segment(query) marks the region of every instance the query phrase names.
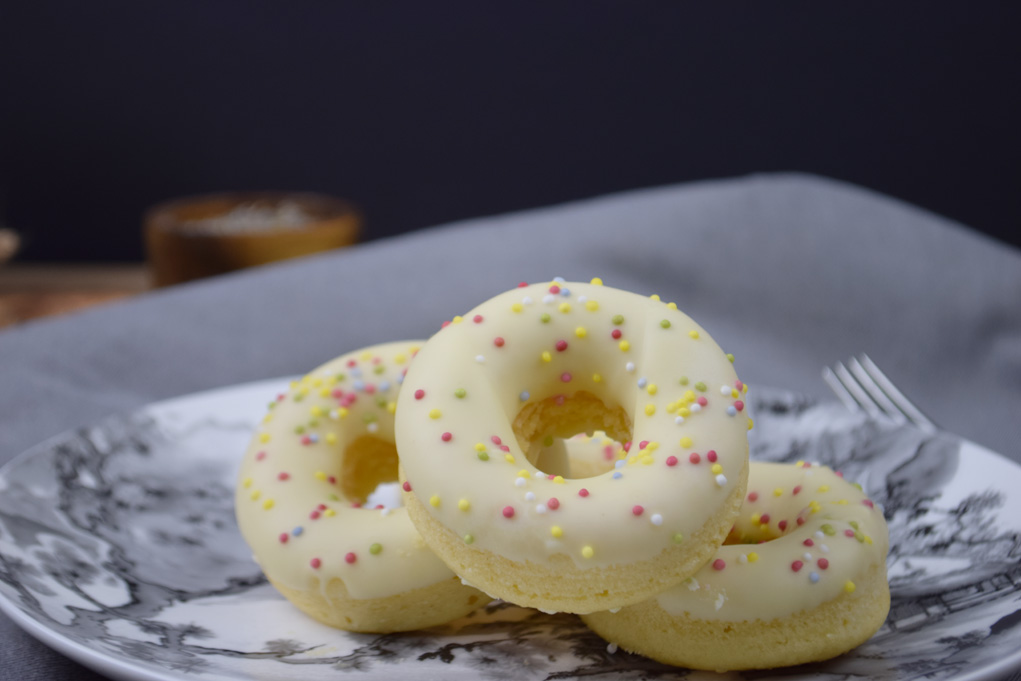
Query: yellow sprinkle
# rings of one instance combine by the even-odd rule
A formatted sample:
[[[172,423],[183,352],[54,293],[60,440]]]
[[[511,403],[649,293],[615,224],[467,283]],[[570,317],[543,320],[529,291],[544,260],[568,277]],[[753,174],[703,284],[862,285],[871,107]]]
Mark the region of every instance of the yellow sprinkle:
[[[675,302],[671,302],[667,304],[667,307],[672,310],[676,310],[677,306]]]
[[[474,447],[477,452],[481,452],[486,451],[486,447],[484,443],[478,442],[480,443],[476,443]]]
[[[714,475],[718,475],[722,473],[723,469],[722,465],[718,463],[716,463],[712,465],[711,470]]]
[[[336,515],[336,511],[331,508],[327,508],[323,513],[324,516],[328,517],[332,517]]]
[[[554,477],[553,482],[556,484],[564,484],[565,481],[563,477],[559,475],[558,475]]]
[[[586,309],[593,312],[599,310],[599,305],[597,301],[592,300],[586,301]]]
[[[821,493],[827,492],[830,489],[828,485],[822,485],[816,490]]]
[[[558,308],[561,313],[569,313],[571,309],[571,307],[569,303],[564,302],[560,304],[559,308]]]
[[[435,408],[429,411],[429,417],[434,420],[439,419],[442,415],[441,409]]]
[[[686,418],[691,414],[690,410],[686,407],[680,407],[677,411],[678,415],[679,415]]]
[[[530,478],[530,473],[527,469],[523,469],[518,471],[517,476],[518,477],[527,479]]]
[[[581,551],[582,556],[587,559],[592,558],[594,554],[594,549],[590,546],[584,546]]]
[[[853,593],[855,591],[856,587],[852,581],[849,580],[845,582],[844,587],[845,592],[849,593]]]
[[[360,358],[362,361],[366,361],[372,359],[372,355],[370,351],[365,351],[361,353]]]
[[[314,476],[317,480],[322,481],[328,480],[327,479],[327,474],[323,471],[315,471]]]
[[[262,423],[265,424],[269,423],[272,419],[273,414],[272,413],[268,413],[262,418]]]
[[[641,456],[640,461],[643,465],[650,465],[654,463],[654,458],[649,454],[645,454]]]
[[[256,500],[261,496],[261,491],[259,490],[254,490],[250,495],[251,500],[255,501]]]
[[[692,438],[685,436],[680,439],[679,443],[682,448],[690,448],[693,444]]]
[[[602,378],[601,374],[597,373],[594,373],[592,377],[593,382],[598,383],[602,382]]]
[[[661,299],[659,295],[657,294],[652,294],[650,297],[650,299],[656,301],[660,301]]]
[[[293,390],[298,387],[299,383],[298,381],[292,381],[289,383],[289,387],[292,391]]]
[[[755,513],[751,515],[750,519],[752,523],[752,524],[756,525],[760,524],[761,518],[761,514],[759,513]]]
[[[265,443],[269,442],[271,438],[269,434],[264,432],[259,435],[259,440],[261,443]]]
[[[452,320],[452,324],[458,324],[462,322],[463,321],[463,317],[459,316],[455,316]]]
[[[583,327],[578,326],[575,330],[576,337],[581,338],[585,338],[587,335],[587,330]]]
[[[316,377],[312,382],[313,387],[320,387],[323,385],[323,381],[320,377]]]
[[[699,338],[699,334],[697,330],[692,330],[687,334],[693,339],[697,339]]]
[[[800,467],[804,465],[804,460],[798,460],[795,464],[795,466]]]
[[[552,361],[552,356],[550,352],[546,351],[545,351],[541,354],[541,358],[544,363],[548,363]]]
[[[655,405],[651,403],[646,405],[644,410],[646,415],[651,416],[655,413],[656,409]]]
[[[429,500],[430,505],[438,508],[440,504],[440,497],[437,495],[432,495]]]
[[[619,345],[620,350],[625,352],[629,350],[630,349],[630,345],[629,341],[625,340],[620,340]]]
[[[552,526],[550,532],[551,530],[551,535],[555,538],[560,538],[563,534],[562,528],[559,526]]]
[[[325,441],[329,444],[336,444],[337,440],[337,436],[335,432],[330,432],[325,435]]]
[[[778,497],[782,496],[783,492],[782,488],[777,487],[773,491],[774,496]]]
[[[740,394],[736,389],[732,389],[731,392],[731,397],[737,399],[740,395]]]
[[[749,552],[751,553],[747,554],[747,559],[749,563],[753,563],[758,561],[759,557],[757,553],[755,552]]]
[[[407,360],[407,356],[402,353],[395,355],[394,362],[397,364],[404,364]]]
[[[656,441],[652,441],[647,444],[646,450],[650,452],[655,450],[659,448],[659,443]]]
[[[470,508],[470,502],[466,499],[459,499],[458,506],[459,510],[464,511],[468,511]]]
[[[747,428],[749,431],[753,429],[754,425],[754,423],[753,419],[749,418],[748,417],[747,424]]]
[[[873,544],[873,540],[872,539],[869,535],[865,535],[864,539],[867,544],[871,545]]]
[[[677,411],[678,407],[678,406],[677,402],[671,402],[667,404],[666,409],[667,413],[673,413]]]
[[[511,309],[512,311],[516,313],[520,313],[523,311],[524,307],[522,303],[518,302],[512,304]]]
[[[505,459],[507,462],[512,464],[516,462],[514,456],[508,453],[509,454],[505,454]]]
[[[849,503],[847,499],[841,499],[834,502],[832,502],[838,505],[842,505],[846,506]]]
[[[263,502],[262,506],[264,510],[269,510],[273,508],[275,504],[274,500],[272,499],[267,499]]]
[[[684,400],[689,403],[694,402],[696,398],[695,392],[689,389],[685,391],[684,396]]]
[[[327,387],[323,387],[319,392],[320,397],[329,397],[331,394],[331,390]]]
[[[748,388],[747,384],[743,384],[742,387],[742,392],[747,394]]]
[[[603,282],[601,278],[597,277],[591,279],[590,283],[593,285],[602,286]]]
[[[253,482],[252,477],[248,477],[243,480],[243,487],[246,489],[250,488]]]

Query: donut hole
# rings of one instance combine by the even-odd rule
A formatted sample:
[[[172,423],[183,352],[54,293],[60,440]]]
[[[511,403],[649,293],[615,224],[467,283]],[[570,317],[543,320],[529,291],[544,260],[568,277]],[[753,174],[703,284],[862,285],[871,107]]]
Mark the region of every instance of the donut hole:
[[[631,438],[631,421],[624,409],[618,405],[608,405],[591,393],[580,391],[571,395],[558,395],[526,404],[518,414],[513,424],[513,430],[520,446],[531,463],[543,473],[571,478],[583,478],[596,476],[611,470],[622,444]],[[612,458],[606,458],[607,448],[612,449]]]
[[[356,439],[344,450],[338,484],[341,493],[346,500],[355,503],[374,506],[380,504],[390,507],[401,504],[386,501],[394,496],[389,490],[397,487],[398,473],[398,458],[396,446],[391,442],[384,441],[369,434]]]

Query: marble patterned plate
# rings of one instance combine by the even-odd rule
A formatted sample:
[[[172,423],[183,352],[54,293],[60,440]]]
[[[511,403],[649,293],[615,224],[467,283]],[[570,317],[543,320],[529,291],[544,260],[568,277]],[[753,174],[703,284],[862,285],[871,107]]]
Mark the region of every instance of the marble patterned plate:
[[[112,678],[157,680],[320,679],[555,679],[718,679],[722,676],[672,668],[609,648],[573,615],[552,616],[498,602],[447,626],[405,634],[360,635],[330,629],[302,615],[266,584],[237,531],[232,508],[232,490],[239,458],[266,403],[287,384],[280,380],[243,385],[161,402],[58,437],[33,448],[0,470],[0,608],[24,629],[66,655]],[[893,608],[886,623],[868,643],[827,663],[725,676],[752,679],[995,679],[1021,664],[1021,466],[948,434],[930,435],[846,413],[842,408],[767,389],[751,390],[753,457],[760,460],[822,462],[861,482],[870,496],[884,507],[891,529],[890,573]]]

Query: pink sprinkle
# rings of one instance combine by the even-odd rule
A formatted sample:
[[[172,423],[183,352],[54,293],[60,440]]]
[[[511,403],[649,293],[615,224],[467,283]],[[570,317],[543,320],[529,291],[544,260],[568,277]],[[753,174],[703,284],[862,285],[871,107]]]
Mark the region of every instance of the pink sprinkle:
[[[696,464],[700,463],[701,459],[700,455],[697,453],[692,452],[689,456],[689,460],[692,464]]]
[[[572,375],[568,372],[564,372],[561,376],[561,381],[567,383],[571,381],[572,379]]]
[[[414,396],[416,400],[422,400],[425,395],[425,391],[421,389],[419,389],[414,392]]]
[[[829,564],[829,563],[828,559],[824,558],[820,558],[817,562],[819,568],[824,570],[828,568]]]
[[[758,496],[757,492],[752,492],[747,495],[748,501],[753,502],[757,501],[758,497]]]
[[[797,572],[803,567],[803,562],[799,560],[795,560],[791,565],[791,567],[792,571]]]
[[[810,468],[812,464],[809,462],[803,462],[802,467],[805,468]]]
[[[808,538],[803,541],[803,545],[809,547],[815,546],[814,545],[814,541],[810,538]]]
[[[671,467],[675,466],[678,462],[678,460],[676,456],[670,455],[672,456],[667,457],[666,461],[666,465],[670,467]]]
[[[717,453],[713,450],[709,450],[706,455],[707,461],[714,463],[717,461]]]
[[[629,452],[632,444],[631,441],[625,441],[627,442],[623,443],[623,448],[625,452]]]
[[[708,399],[704,396],[699,396],[697,399],[698,404],[703,407],[705,407],[708,403]]]
[[[374,384],[367,384],[364,389],[367,394],[373,394],[375,393],[377,388]]]
[[[835,475],[840,478],[843,478],[844,476],[842,472],[843,471],[835,471]]]
[[[638,449],[643,450],[647,447],[649,443],[647,440],[640,441]]]
[[[554,284],[549,287],[549,292],[553,294],[556,294],[560,292],[560,288],[558,285]]]
[[[786,530],[788,524],[786,520],[780,520],[778,524],[778,528],[782,531]]]
[[[361,508],[363,503],[355,501],[357,502],[352,502],[350,505],[351,508]]]
[[[793,491],[793,495],[795,495],[799,494],[802,488],[800,485],[794,487]]]
[[[766,525],[769,523],[770,519],[770,515],[768,514],[762,514],[760,518],[760,524]]]
[[[557,351],[562,352],[566,350],[568,346],[567,342],[564,340],[558,340],[555,345]]]
[[[523,288],[528,286],[527,282],[522,281],[516,286],[519,288]]]
[[[349,564],[352,564],[356,562],[357,558],[356,554],[353,552],[349,552],[345,554],[344,560]]]
[[[402,484],[402,489],[406,492],[411,492],[412,488],[410,482],[406,481]]]
[[[855,534],[854,530],[848,529],[847,528],[844,532],[845,536],[853,538]]]
[[[286,394],[282,393],[278,394],[277,399],[278,402],[282,402],[286,400]]]
[[[559,500],[556,498],[550,498],[547,503],[547,508],[551,510],[556,510],[559,508],[560,504]]]
[[[319,569],[321,565],[321,560],[317,557],[312,559],[311,558],[310,564],[313,569]]]
[[[347,366],[351,368],[357,366],[357,362],[353,359],[349,359],[347,362]]]
[[[744,386],[743,382],[739,380],[735,382],[735,386],[739,391],[743,390]]]
[[[619,329],[613,329],[611,332],[611,337],[616,340],[621,338],[622,334],[621,330]]]
[[[289,536],[287,532],[279,534],[279,539],[280,543],[287,543],[289,540]]]
[[[585,488],[583,488],[579,490],[578,495],[582,497],[588,497],[589,495],[589,491]]]
[[[441,439],[445,442],[449,442],[452,438],[452,434],[449,432],[445,432],[441,435]]]
[[[381,510],[385,508],[386,507],[382,504],[377,504],[374,508],[374,510]]]
[[[315,510],[311,512],[309,517],[314,520],[318,519],[319,518],[321,514],[318,510]]]
[[[503,347],[505,343],[505,342],[504,338],[500,337],[496,337],[493,342],[496,347]]]
[[[719,559],[714,560],[712,564],[713,569],[718,571],[722,571],[726,566],[725,560]]]
[[[321,511],[323,511],[327,509],[327,505],[321,503],[317,505],[317,509]]]
[[[265,451],[261,451],[256,454],[255,458],[258,462],[259,461],[263,460],[266,456],[266,452]]]
[[[640,516],[644,512],[644,508],[640,505],[635,505],[632,509],[632,513],[636,516]]]
[[[304,445],[308,446],[307,445],[311,444],[312,440],[311,439],[307,434],[300,439],[300,442]]]
[[[451,322],[449,321],[445,321],[441,324],[441,328],[445,328],[449,326]]]
[[[556,476],[553,474],[547,474],[547,479],[552,480],[554,480]]]
[[[290,475],[286,472],[280,472],[278,475],[278,479],[282,481],[287,481],[290,477]]]
[[[605,445],[603,452],[605,460],[613,460],[615,457],[614,449],[612,445]]]
[[[335,476],[330,475],[332,476],[328,476],[328,480],[329,484],[334,485],[335,485],[337,481]]]
[[[866,507],[871,508],[869,509],[874,508],[874,505],[872,501],[868,499],[864,499],[862,502]]]
[[[498,436],[495,435],[491,437],[491,442],[496,445],[501,445],[502,443],[502,439]]]
[[[500,444],[498,447],[501,451],[505,452],[509,452],[510,450],[509,446]]]
[[[343,397],[344,395],[344,391],[338,388],[339,389],[334,389],[331,394],[334,398],[339,399]]]
[[[800,526],[804,524],[806,520],[802,517],[798,517],[796,520],[797,525]]]
[[[735,409],[739,412],[743,410],[744,406],[744,402],[740,400],[736,400],[734,404]]]
[[[477,324],[482,322],[484,320],[483,319],[482,315],[475,315],[473,318],[473,322]]]
[[[510,506],[505,506],[502,511],[504,518],[512,518],[515,514],[514,508]]]

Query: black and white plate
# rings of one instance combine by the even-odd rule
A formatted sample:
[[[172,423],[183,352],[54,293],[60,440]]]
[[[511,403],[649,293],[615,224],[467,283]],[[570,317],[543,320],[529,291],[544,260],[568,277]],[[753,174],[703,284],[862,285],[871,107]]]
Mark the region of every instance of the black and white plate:
[[[498,602],[445,627],[393,635],[357,635],[324,627],[297,611],[265,582],[237,530],[232,505],[236,467],[267,401],[286,385],[286,381],[265,381],[165,401],[59,437],[33,448],[0,470],[0,608],[23,628],[57,650],[112,678],[138,680],[349,679],[637,679],[722,678],[718,675],[667,667],[637,656],[612,651],[573,615],[548,615]],[[931,435],[849,414],[836,404],[820,404],[775,390],[751,390],[753,459],[780,461],[808,460],[828,464],[861,483],[872,498],[883,505],[891,530],[890,574],[893,603],[887,623],[869,642],[848,654],[825,663],[731,676],[752,679],[997,679],[1021,664],[1021,467],[989,451],[946,434]]]

